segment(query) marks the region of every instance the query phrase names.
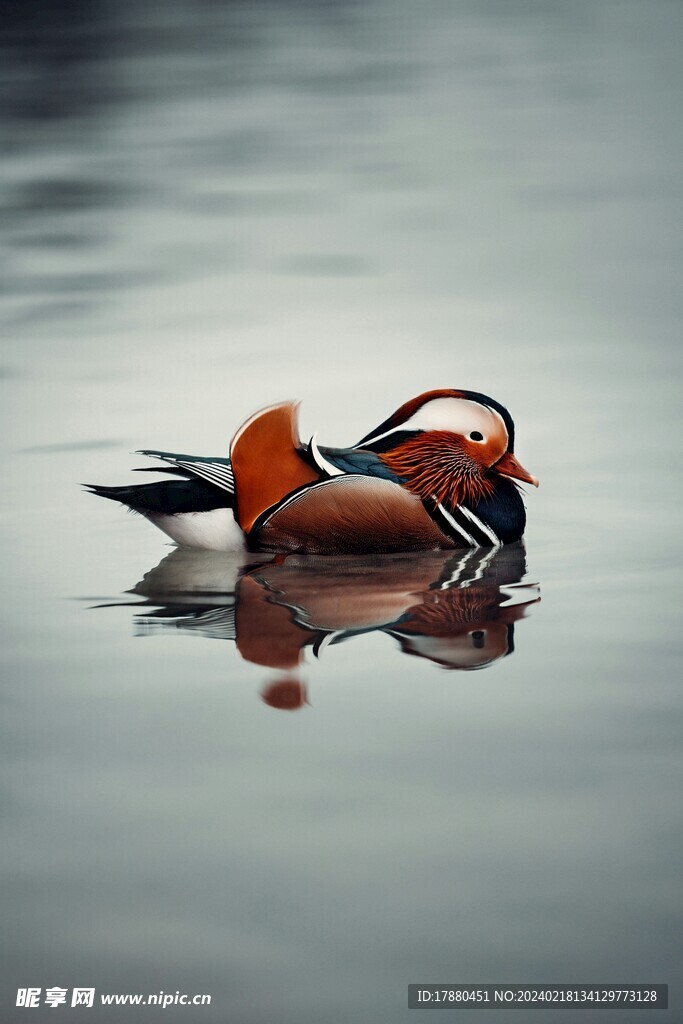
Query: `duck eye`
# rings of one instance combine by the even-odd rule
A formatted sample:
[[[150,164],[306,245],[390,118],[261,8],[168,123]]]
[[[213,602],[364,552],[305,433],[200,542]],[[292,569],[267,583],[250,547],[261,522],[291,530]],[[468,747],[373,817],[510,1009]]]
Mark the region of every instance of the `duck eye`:
[[[478,441],[483,441],[483,435],[478,431],[472,431],[469,436],[471,440]]]

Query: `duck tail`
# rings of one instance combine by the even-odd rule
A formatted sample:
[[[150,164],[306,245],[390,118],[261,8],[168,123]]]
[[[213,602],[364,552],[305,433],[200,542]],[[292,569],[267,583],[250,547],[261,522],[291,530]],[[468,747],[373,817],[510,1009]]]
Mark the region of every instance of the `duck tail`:
[[[197,478],[189,480],[183,479],[175,479],[130,486],[108,486],[84,484],[84,488],[90,493],[119,502],[133,511],[149,516],[157,514],[168,515],[211,511],[218,508],[232,508],[233,496],[226,491]]]

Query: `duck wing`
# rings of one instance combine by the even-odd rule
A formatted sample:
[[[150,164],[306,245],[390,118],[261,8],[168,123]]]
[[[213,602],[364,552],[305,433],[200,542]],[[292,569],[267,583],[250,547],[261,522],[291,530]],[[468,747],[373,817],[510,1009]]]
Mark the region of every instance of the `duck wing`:
[[[287,496],[275,506],[267,509],[258,517],[251,528],[250,540],[258,549],[319,554],[353,554],[448,548],[455,547],[453,541],[442,532],[430,516],[419,498],[392,481],[364,475],[344,474],[306,486]]]
[[[399,484],[405,481],[394,473],[389,468],[375,452],[356,448],[334,448],[317,445],[315,436],[310,441],[309,450],[312,458],[324,474],[330,476],[336,476],[344,474],[357,474],[385,479]]]

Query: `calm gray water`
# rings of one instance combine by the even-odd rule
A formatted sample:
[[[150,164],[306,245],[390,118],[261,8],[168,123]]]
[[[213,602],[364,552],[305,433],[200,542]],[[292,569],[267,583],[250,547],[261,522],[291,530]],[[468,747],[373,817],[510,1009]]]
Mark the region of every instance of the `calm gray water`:
[[[2,295],[2,740],[3,1020],[42,1019],[48,1009],[14,1009],[17,987],[94,986],[99,993],[211,993],[211,1007],[164,1010],[170,1019],[248,1024],[393,1023],[425,1016],[406,1009],[409,982],[669,982],[672,1011],[629,1011],[630,1023],[681,1016],[680,273],[681,61],[683,6],[666,0],[310,3],[142,3],[5,4],[0,45]],[[80,491],[79,482],[125,483],[139,446],[220,455],[240,421],[256,408],[285,398],[302,398],[303,435],[351,444],[409,397],[434,386],[480,389],[508,405],[518,425],[517,454],[542,484],[528,499],[526,550],[458,568],[440,556],[267,566],[173,551],[150,525]],[[83,1011],[88,1020],[158,1020],[160,1009]],[[591,1021],[596,1013],[536,1011],[532,1021]],[[434,625],[436,594],[452,628]]]

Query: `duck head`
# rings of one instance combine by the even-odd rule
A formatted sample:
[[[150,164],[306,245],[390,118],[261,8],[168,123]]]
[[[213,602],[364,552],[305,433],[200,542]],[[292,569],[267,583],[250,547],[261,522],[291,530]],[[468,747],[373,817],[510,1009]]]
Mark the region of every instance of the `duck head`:
[[[480,393],[463,390],[440,389],[427,392],[407,402],[355,446],[375,451],[391,470],[404,480],[405,486],[425,500],[435,499],[444,505],[453,506],[466,502],[475,502],[494,493],[497,478],[501,476],[538,486],[538,480],[522,467],[514,455],[514,423],[507,409],[496,401]]]

